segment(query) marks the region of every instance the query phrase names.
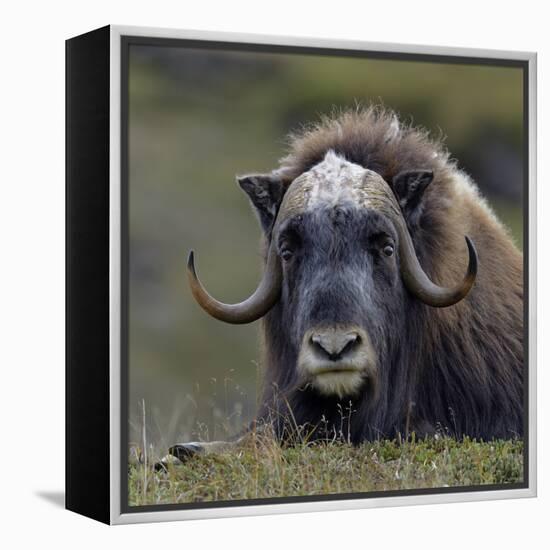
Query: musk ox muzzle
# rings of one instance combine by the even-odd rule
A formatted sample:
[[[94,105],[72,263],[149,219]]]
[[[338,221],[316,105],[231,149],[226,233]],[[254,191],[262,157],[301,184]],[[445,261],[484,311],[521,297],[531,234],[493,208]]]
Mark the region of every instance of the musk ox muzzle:
[[[357,326],[337,326],[316,327],[305,332],[300,349],[297,365],[302,385],[310,384],[320,393],[324,395],[351,396],[356,395],[368,380],[370,384],[374,398],[377,392],[377,358],[373,347],[365,330]]]

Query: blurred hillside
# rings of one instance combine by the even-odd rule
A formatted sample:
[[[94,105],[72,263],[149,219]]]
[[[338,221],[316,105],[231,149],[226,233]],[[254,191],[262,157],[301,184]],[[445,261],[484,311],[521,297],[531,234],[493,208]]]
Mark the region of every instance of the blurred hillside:
[[[462,168],[469,172],[518,243],[522,243],[522,75],[520,69],[336,57],[137,46],[130,49],[129,154],[130,275],[130,417],[136,423],[141,400],[145,398],[150,438],[159,443],[198,437],[222,437],[252,417],[255,408],[259,361],[257,325],[231,326],[212,320],[195,305],[186,286],[185,265],[188,249],[196,249],[199,274],[214,295],[226,301],[239,301],[254,289],[260,275],[258,247],[260,231],[246,198],[235,183],[235,174],[273,169],[284,152],[286,133],[336,108],[374,102],[393,108],[405,119],[445,137],[445,143]],[[132,423],[131,439],[138,436]]]

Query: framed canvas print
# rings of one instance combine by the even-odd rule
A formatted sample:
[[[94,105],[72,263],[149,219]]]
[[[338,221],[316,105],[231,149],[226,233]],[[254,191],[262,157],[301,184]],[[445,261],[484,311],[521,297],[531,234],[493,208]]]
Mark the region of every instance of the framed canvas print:
[[[535,54],[527,53],[110,26],[67,40],[67,447],[67,508],[109,524],[533,496],[536,492],[535,313]]]

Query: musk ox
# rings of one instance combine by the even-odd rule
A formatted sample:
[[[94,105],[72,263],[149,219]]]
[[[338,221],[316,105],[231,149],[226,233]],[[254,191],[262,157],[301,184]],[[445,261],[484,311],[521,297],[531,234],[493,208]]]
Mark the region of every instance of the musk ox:
[[[198,304],[211,316],[233,324],[262,320],[264,356],[264,388],[257,420],[273,427],[277,435],[284,438],[290,426],[307,427],[308,438],[321,438],[337,431],[352,443],[414,432],[422,436],[441,429],[454,436],[487,439],[518,437],[523,434],[523,287],[522,256],[471,180],[450,157],[443,145],[430,139],[425,131],[401,124],[391,111],[370,107],[328,117],[290,138],[290,152],[273,172],[237,178],[256,211],[263,232],[265,271],[257,290],[243,303],[232,305],[219,302],[207,293],[196,276],[193,253],[189,254],[188,271],[190,287]],[[181,458],[198,451],[218,448],[219,444],[190,443],[171,447],[171,455]]]

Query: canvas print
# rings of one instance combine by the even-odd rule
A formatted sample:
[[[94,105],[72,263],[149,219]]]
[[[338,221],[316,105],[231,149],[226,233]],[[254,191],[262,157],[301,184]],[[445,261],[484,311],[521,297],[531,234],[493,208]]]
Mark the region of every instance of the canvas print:
[[[130,509],[294,501],[298,499],[346,498],[525,486],[526,382],[524,275],[526,180],[524,68],[515,63],[353,52],[198,42],[129,40],[123,75],[126,110],[126,254],[127,298],[125,323],[127,351],[123,369],[124,497]]]

